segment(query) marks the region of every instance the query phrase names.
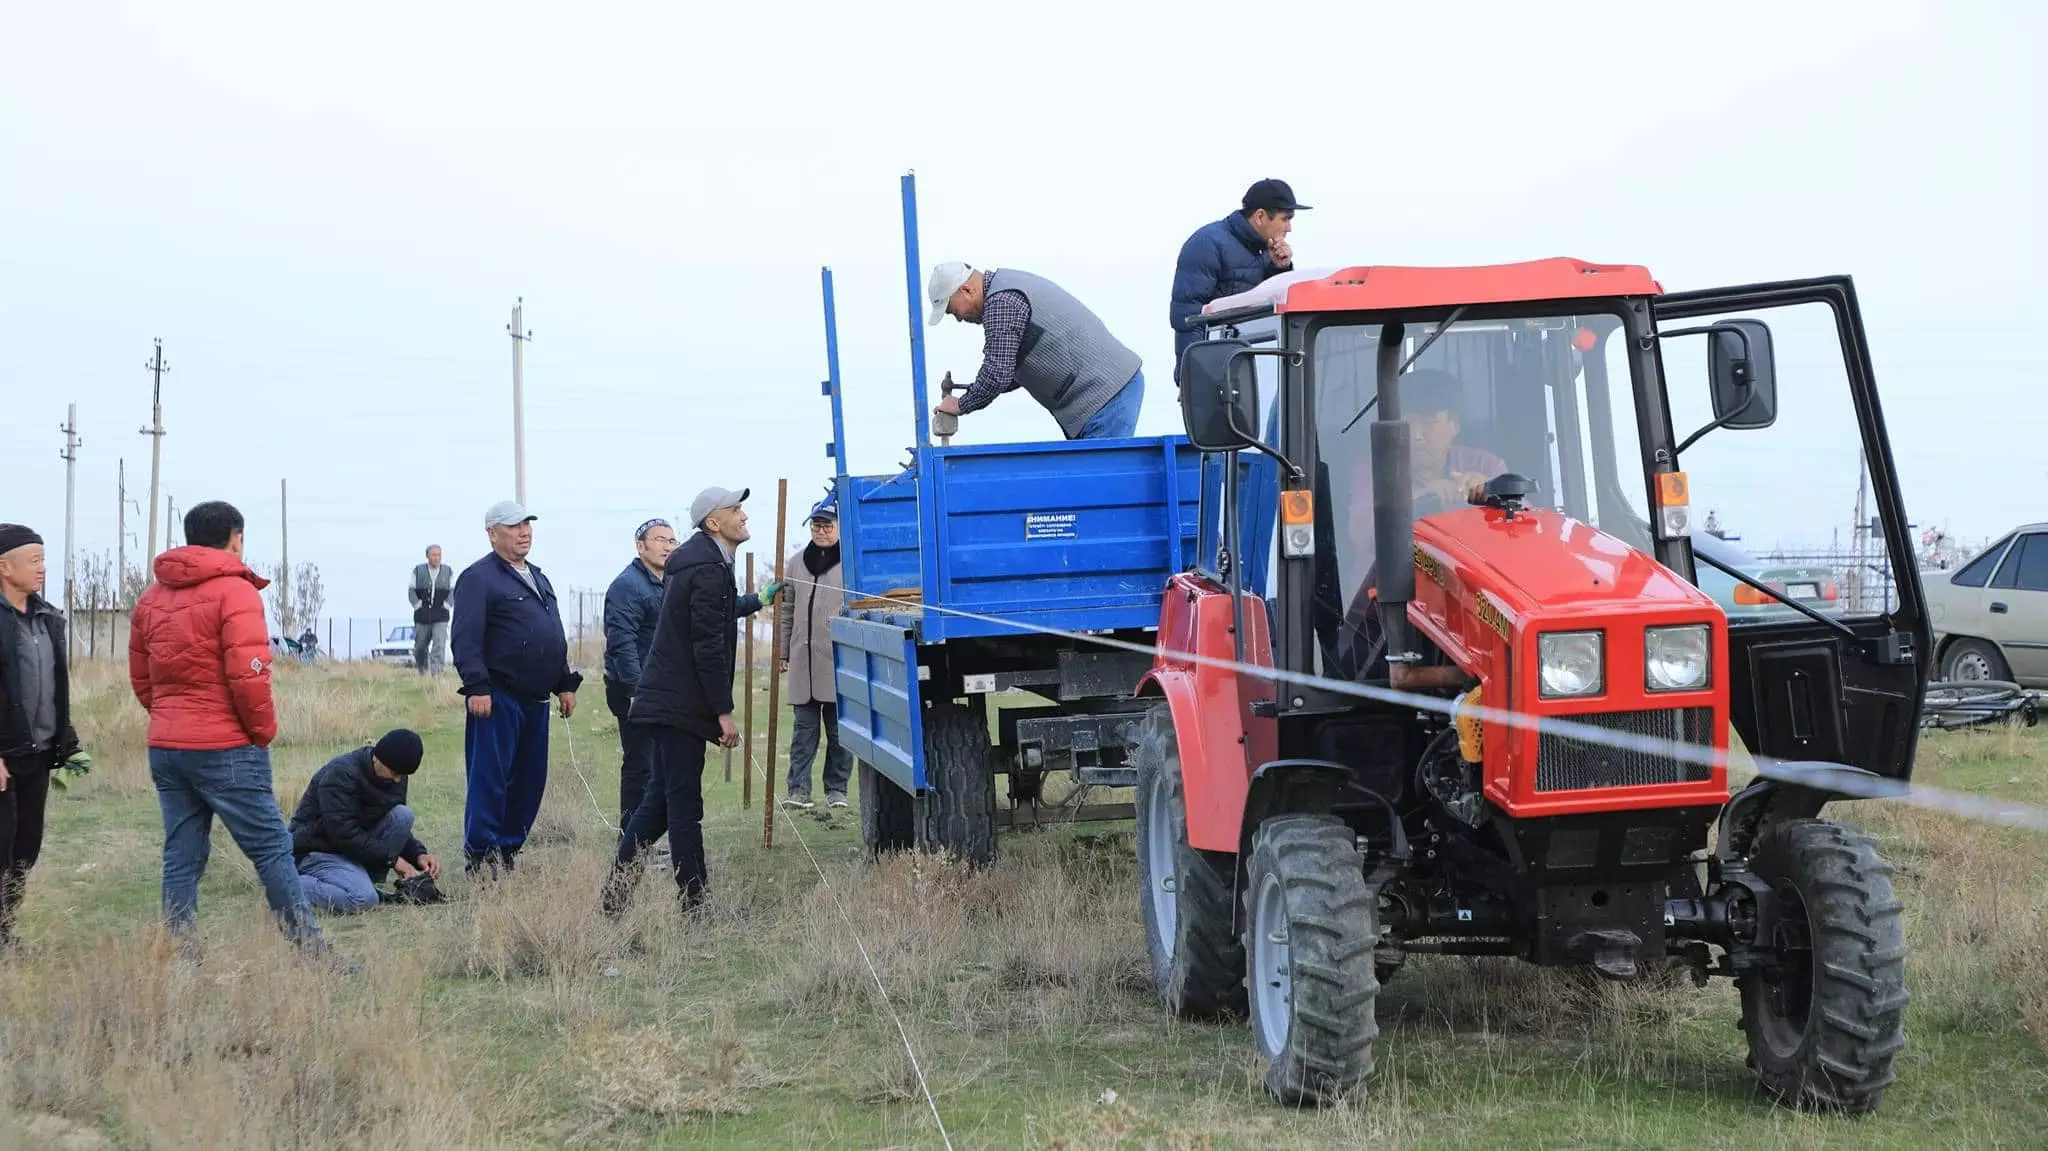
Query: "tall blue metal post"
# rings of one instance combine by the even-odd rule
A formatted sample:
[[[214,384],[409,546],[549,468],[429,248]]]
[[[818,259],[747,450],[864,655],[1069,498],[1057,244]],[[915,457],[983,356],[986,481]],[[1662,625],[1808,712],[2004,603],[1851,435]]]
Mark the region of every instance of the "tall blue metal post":
[[[830,267],[821,267],[821,278],[828,375],[823,388],[830,401],[833,438],[827,452],[835,462],[835,475],[841,479],[850,475],[846,451],[842,387],[836,325],[836,311],[833,276]]]
[[[901,178],[906,279],[911,351],[912,382],[915,406],[916,446],[920,448],[930,447],[930,407],[928,403],[925,358],[926,302],[920,289],[920,268],[914,172],[907,172]]]

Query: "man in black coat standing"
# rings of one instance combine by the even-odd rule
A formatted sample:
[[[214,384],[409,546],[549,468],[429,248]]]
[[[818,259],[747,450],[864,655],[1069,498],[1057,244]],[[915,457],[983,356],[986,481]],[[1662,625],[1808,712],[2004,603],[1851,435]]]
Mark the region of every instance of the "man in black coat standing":
[[[70,716],[66,634],[62,614],[42,596],[46,563],[42,538],[22,524],[0,524],[0,951],[14,948],[16,923],[28,873],[39,858],[52,771],[64,765],[78,771],[90,761],[82,752]]]
[[[738,594],[733,569],[735,550],[751,538],[742,504],[750,493],[714,487],[703,491],[690,506],[696,533],[665,560],[661,611],[630,707],[630,721],[648,727],[653,742],[653,777],[641,803],[622,833],[615,862],[601,896],[605,914],[616,916],[624,912],[639,872],[633,866],[640,854],[666,833],[669,837],[674,873],[685,909],[702,901],[708,877],[703,845],[701,780],[708,742],[731,748],[740,741],[733,715],[738,621],[774,603],[781,586],[771,582],[758,596]]]

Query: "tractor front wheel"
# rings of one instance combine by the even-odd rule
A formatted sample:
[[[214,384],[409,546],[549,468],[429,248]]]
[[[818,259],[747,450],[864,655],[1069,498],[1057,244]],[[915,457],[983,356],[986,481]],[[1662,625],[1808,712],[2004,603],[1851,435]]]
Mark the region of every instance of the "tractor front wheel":
[[[1255,835],[1245,891],[1247,983],[1255,1047],[1268,1064],[1264,1083],[1273,1097],[1290,1106],[1330,1103],[1361,1085],[1372,1072],[1378,986],[1374,953],[1379,937],[1375,898],[1365,882],[1353,832],[1342,820],[1326,815],[1283,815],[1266,818]]]
[[[1750,1060],[1763,1086],[1785,1104],[1801,1109],[1855,1112],[1874,1111],[1894,1076],[1893,1059],[1903,1046],[1903,1012],[1908,1001],[1901,905],[1890,883],[1892,868],[1878,855],[1873,838],[1825,820],[1803,818],[1768,826],[1758,842],[1749,867],[1771,889],[1773,909],[1755,942],[1764,966],[1738,980]]]
[[[1245,1005],[1244,952],[1231,918],[1231,891],[1236,857],[1189,846],[1181,760],[1169,707],[1160,703],[1140,723],[1131,755],[1137,768],[1137,840],[1142,912],[1155,985],[1167,1007],[1179,1017],[1205,1019],[1241,1013]]]

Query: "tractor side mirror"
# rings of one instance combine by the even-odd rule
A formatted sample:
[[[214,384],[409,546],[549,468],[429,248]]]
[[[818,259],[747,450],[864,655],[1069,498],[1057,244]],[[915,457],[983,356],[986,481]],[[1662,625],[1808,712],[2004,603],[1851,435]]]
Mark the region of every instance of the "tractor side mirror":
[[[1226,452],[1257,447],[1258,402],[1256,374],[1249,342],[1239,339],[1215,339],[1195,343],[1186,350],[1181,361],[1180,392],[1185,428],[1191,444],[1203,452]]]
[[[1708,331],[1711,397],[1716,426],[1734,430],[1761,430],[1775,423],[1775,374],[1770,329],[1761,321],[1747,319],[1717,321]]]

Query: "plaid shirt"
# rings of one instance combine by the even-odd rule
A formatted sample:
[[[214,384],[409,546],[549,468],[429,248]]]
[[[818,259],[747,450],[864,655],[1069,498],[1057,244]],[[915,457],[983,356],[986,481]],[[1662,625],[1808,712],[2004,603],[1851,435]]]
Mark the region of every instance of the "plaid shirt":
[[[1016,372],[1023,339],[1030,317],[1030,302],[1020,291],[1012,290],[989,293],[993,273],[983,273],[984,306],[980,323],[984,328],[984,359],[975,379],[959,397],[959,410],[963,415],[988,407],[999,395],[1017,388]]]

